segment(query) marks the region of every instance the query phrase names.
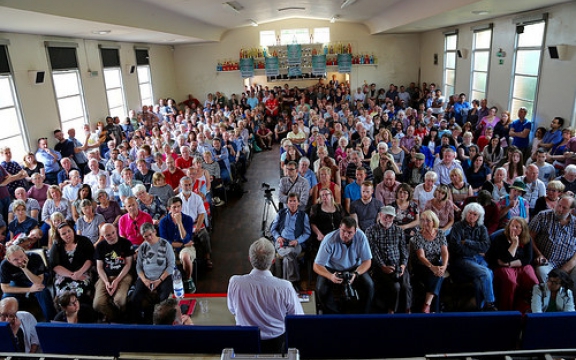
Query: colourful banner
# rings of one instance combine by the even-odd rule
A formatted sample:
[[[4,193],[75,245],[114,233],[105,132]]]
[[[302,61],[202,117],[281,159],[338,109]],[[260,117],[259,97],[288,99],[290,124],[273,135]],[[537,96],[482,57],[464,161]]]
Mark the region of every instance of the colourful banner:
[[[352,59],[351,54],[338,54],[337,60],[338,62],[338,72],[341,73],[350,73],[351,71]]]
[[[312,75],[317,76],[324,76],[326,73],[326,55],[313,55],[312,58]]]
[[[301,45],[299,44],[289,44],[291,45],[287,45],[287,57],[288,65],[300,65],[302,60],[302,52]]]
[[[266,76],[276,76],[280,75],[279,64],[279,62],[278,57],[266,57],[265,60],[265,70]]]
[[[240,67],[241,77],[243,78],[247,78],[254,77],[254,59],[252,58],[241,58],[240,61]]]

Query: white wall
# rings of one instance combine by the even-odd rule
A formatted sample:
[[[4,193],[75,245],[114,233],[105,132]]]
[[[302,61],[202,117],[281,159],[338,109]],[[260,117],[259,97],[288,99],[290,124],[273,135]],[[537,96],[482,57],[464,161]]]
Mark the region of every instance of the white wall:
[[[328,21],[295,19],[239,29],[225,33],[219,43],[181,46],[177,46],[174,53],[175,66],[178,70],[177,84],[181,94],[191,93],[200,99],[204,99],[209,92],[220,91],[227,95],[242,92],[244,84],[239,72],[215,72],[218,60],[237,60],[241,48],[257,47],[259,43],[259,33],[263,30],[276,30],[294,28],[330,27],[331,42],[351,43],[353,54],[360,53],[374,54],[378,60],[378,66],[354,66],[350,75],[351,86],[355,87],[366,81],[387,88],[388,83],[407,84],[417,80],[419,61],[419,35],[371,35],[364,25],[339,22],[331,25]],[[303,87],[316,83],[318,80],[305,80],[301,81],[285,81],[293,86]],[[264,85],[266,80],[265,76],[259,76],[252,80]],[[285,84],[283,81],[270,83],[270,85]]]
[[[16,90],[19,97],[25,127],[28,135],[25,140],[29,143],[30,149],[35,151],[37,138],[48,136],[52,146],[55,142],[51,135],[54,129],[60,128],[59,116],[47,54],[44,41],[74,42],[78,44],[77,55],[85,99],[86,110],[89,121],[93,123],[103,120],[108,113],[108,108],[104,84],[102,65],[98,45],[111,43],[91,40],[59,38],[47,36],[7,33],[0,33],[0,39],[9,39],[8,51],[13,71]],[[173,64],[173,52],[170,46],[147,45],[150,53],[154,94],[179,98],[179,93],[176,89],[175,84],[176,75]],[[141,107],[136,73],[131,75],[126,69],[126,65],[135,64],[134,43],[113,43],[119,47],[120,57],[126,102],[129,109],[137,109]],[[41,70],[46,71],[45,82],[39,85],[31,85],[28,75],[29,70]],[[98,76],[94,77],[89,76],[88,70],[98,71]]]
[[[576,23],[573,19],[576,15],[576,3],[572,2],[529,13],[534,14],[547,12],[549,14],[544,44],[546,47],[561,44],[570,45],[567,59],[562,61],[550,58],[547,49],[543,53],[542,67],[540,72],[536,114],[528,114],[540,126],[548,126],[554,116],[561,116],[565,118],[568,126],[571,120],[574,127],[574,109],[576,90],[576,36]],[[455,93],[470,93],[471,54],[473,33],[471,27],[492,22],[494,24],[490,70],[487,94],[489,106],[496,106],[501,110],[508,109],[512,106],[509,101],[514,58],[515,24],[513,20],[519,15],[459,26],[458,48],[470,50],[467,59],[457,58],[456,86]],[[421,48],[420,61],[422,69],[422,81],[441,83],[443,79],[442,75],[444,38],[443,31],[451,29],[443,29],[427,32],[421,35]],[[500,48],[507,53],[503,64],[499,65],[496,54]],[[436,66],[432,63],[433,53],[438,53],[439,60]]]

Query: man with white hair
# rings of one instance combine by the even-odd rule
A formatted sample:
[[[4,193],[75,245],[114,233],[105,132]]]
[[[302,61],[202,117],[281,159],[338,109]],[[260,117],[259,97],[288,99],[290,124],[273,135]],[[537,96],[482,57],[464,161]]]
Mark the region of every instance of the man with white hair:
[[[463,176],[463,181],[466,182],[467,181],[460,163],[456,162],[455,159],[456,155],[454,150],[452,148],[448,147],[443,150],[443,154],[442,161],[438,162],[434,165],[433,171],[438,175],[436,182],[437,186],[438,184],[449,185],[451,182],[450,177],[450,173],[453,169],[458,168],[462,172]]]
[[[262,353],[285,353],[285,316],[290,315],[298,315],[304,313],[296,293],[289,281],[274,277],[270,271],[275,255],[275,248],[268,239],[260,238],[251,245],[249,251],[249,259],[253,268],[249,275],[235,275],[230,278],[228,289],[228,308],[235,317],[237,326],[257,326],[260,330]]]
[[[110,182],[108,173],[104,170],[100,169],[98,160],[94,158],[89,160],[88,165],[90,172],[84,176],[84,184],[88,184],[91,187],[97,186],[98,184],[100,174],[105,174],[107,177],[107,186],[110,186]]]
[[[38,221],[38,215],[41,211],[41,207],[36,199],[29,197],[24,187],[19,187],[15,189],[15,199],[24,201],[26,205],[26,212],[28,216]],[[8,223],[12,222],[14,219],[13,206],[13,202],[9,205],[8,212]]]
[[[80,173],[76,170],[72,170],[69,174],[70,183],[62,189],[62,197],[72,202],[76,200],[78,196],[78,192],[83,185],[81,180]]]
[[[564,174],[556,179],[560,181],[561,183],[565,185],[565,188],[564,193],[569,192],[576,193],[576,165],[571,164],[571,165],[566,166],[564,170]]]
[[[533,215],[533,210],[536,205],[536,201],[538,198],[546,195],[546,185],[539,178],[539,168],[535,164],[531,164],[526,167],[525,175],[517,177],[514,181],[520,181],[524,182],[526,186],[526,190],[522,196],[529,204],[531,215]]]

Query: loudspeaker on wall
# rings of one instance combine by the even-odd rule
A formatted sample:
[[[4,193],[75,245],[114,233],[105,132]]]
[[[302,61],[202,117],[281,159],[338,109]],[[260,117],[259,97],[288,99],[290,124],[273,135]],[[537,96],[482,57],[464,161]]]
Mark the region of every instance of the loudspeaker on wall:
[[[45,79],[45,71],[37,71],[33,70],[28,72],[29,76],[30,83],[33,85],[39,85],[44,83]]]

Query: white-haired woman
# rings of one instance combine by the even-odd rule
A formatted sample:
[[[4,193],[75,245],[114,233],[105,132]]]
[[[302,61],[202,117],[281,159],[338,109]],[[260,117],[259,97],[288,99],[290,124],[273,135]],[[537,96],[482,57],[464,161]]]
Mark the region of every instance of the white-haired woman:
[[[490,246],[490,240],[487,229],[484,225],[484,218],[485,212],[483,207],[477,203],[470,203],[463,208],[462,215],[462,220],[455,223],[450,234],[449,241],[448,240],[451,260],[451,273],[454,272],[466,280],[473,282],[476,290],[477,297],[476,301],[478,309],[483,309],[487,311],[493,311],[497,309],[494,304],[495,300],[493,285],[493,274],[485,259],[485,255]]]
[[[133,192],[137,199],[139,210],[148,213],[152,217],[154,225],[158,225],[160,221],[167,213],[167,209],[165,205],[163,205],[159,198],[151,195],[146,191],[146,187],[141,184],[136,184],[132,189]]]
[[[424,177],[424,183],[417,185],[415,188],[413,196],[413,201],[418,204],[419,210],[421,212],[423,212],[428,201],[432,199],[434,195],[436,188],[435,183],[438,177],[436,173],[432,171],[427,171]]]

